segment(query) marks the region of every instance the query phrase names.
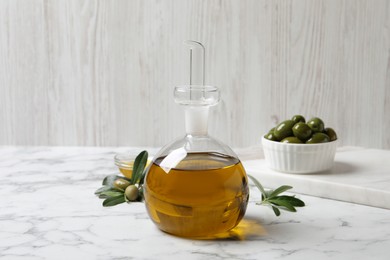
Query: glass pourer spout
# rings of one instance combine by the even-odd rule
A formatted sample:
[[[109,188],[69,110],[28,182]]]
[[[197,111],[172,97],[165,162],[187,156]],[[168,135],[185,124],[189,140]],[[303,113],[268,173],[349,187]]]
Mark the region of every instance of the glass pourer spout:
[[[205,49],[203,45],[199,42],[188,40],[184,42],[189,46],[190,50],[190,85],[204,85],[205,83]]]
[[[205,51],[204,47],[201,43],[194,41],[187,41],[185,42],[190,48],[190,84],[176,87],[175,86],[174,93],[175,102],[185,107],[185,119],[186,133],[190,135],[207,135],[208,123],[208,115],[209,107],[217,104],[220,99],[220,93],[218,87],[204,85],[205,80],[204,76],[205,66]]]

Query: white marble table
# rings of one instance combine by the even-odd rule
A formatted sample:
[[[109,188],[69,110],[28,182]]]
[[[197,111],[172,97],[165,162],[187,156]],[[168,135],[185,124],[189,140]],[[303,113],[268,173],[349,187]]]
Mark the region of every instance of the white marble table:
[[[178,259],[358,259],[390,259],[390,210],[302,195],[297,195],[308,204],[297,213],[284,213],[278,218],[267,208],[254,205],[259,196],[256,190],[251,189],[251,200],[244,220],[237,229],[232,231],[229,238],[212,240],[192,240],[175,237],[159,231],[148,218],[143,204],[121,205],[111,208],[104,208],[94,194],[104,176],[117,171],[113,163],[114,152],[129,150],[125,148],[83,148],[39,147],[35,148],[13,147],[0,147],[0,259]]]

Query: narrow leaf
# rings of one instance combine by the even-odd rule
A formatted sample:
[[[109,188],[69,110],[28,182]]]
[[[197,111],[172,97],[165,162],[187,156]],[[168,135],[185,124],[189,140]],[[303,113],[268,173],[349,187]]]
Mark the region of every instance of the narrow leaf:
[[[99,195],[108,191],[119,192],[116,188],[112,188],[108,186],[103,186],[103,187],[96,191],[95,194],[98,195]]]
[[[272,190],[265,190],[266,198],[270,197],[270,194],[274,191]]]
[[[123,192],[116,191],[110,190],[106,191],[105,191],[99,194],[99,198],[102,198],[107,197],[105,198],[112,197],[117,197],[121,195],[123,196]]]
[[[294,208],[296,207],[289,208],[282,206],[271,203],[271,205],[279,209],[279,210],[283,210],[291,212],[296,212],[298,211]]]
[[[98,195],[103,192],[108,190],[112,189],[112,188],[108,186],[104,186],[95,191],[95,195]]]
[[[144,179],[147,171],[145,169],[142,173],[139,181],[139,185],[142,185],[144,183]]]
[[[272,205],[278,207],[278,208],[287,210],[292,212],[296,212],[296,210],[288,201],[284,200],[278,200],[277,198],[273,198],[268,200]]]
[[[284,186],[281,186],[270,193],[272,194],[269,195],[270,199],[272,197],[274,197],[290,189],[292,189],[292,186],[282,185]]]
[[[276,216],[279,216],[280,214],[280,210],[277,208],[273,206],[272,207],[272,208]]]
[[[147,161],[148,156],[148,152],[147,151],[143,151],[138,155],[137,156],[133,165],[133,173],[132,180],[131,184],[135,184],[139,182],[141,177],[142,177]]]
[[[305,205],[305,203],[301,200],[293,196],[288,196],[282,195],[284,196],[277,196],[277,199],[280,200],[284,200],[289,202],[292,206],[297,207],[304,207]]]
[[[114,206],[118,204],[126,202],[125,201],[125,199],[123,194],[119,195],[121,196],[112,197],[108,198],[107,199],[103,201],[103,206],[105,207]]]
[[[268,197],[266,192],[263,187],[258,180],[253,177],[254,176],[248,175],[247,175],[254,183],[261,192],[264,197],[263,200]]]
[[[151,164],[149,164],[143,171],[142,175],[139,181],[139,185],[141,185],[145,182],[144,181],[146,174],[151,166]]]

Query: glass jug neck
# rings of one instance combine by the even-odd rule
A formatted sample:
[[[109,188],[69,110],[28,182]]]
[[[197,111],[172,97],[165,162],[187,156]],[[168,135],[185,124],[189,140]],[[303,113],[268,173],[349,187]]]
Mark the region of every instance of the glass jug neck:
[[[208,134],[208,121],[209,107],[207,106],[188,106],[186,107],[185,108],[185,125],[186,133],[187,135],[196,136],[204,136]]]
[[[185,111],[185,123],[186,133],[189,135],[207,135],[208,127],[208,116],[210,107],[216,105],[219,101],[220,97],[220,93],[217,87],[200,85],[184,85],[175,87],[174,94],[175,102],[183,106]]]

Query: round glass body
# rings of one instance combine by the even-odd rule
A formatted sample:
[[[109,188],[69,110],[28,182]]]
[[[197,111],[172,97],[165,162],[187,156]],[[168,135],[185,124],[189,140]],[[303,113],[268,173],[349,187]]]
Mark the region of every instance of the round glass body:
[[[208,238],[227,231],[235,227],[243,217],[245,213],[249,197],[248,180],[244,168],[235,153],[227,146],[211,137],[207,133],[209,107],[218,104],[220,97],[220,93],[217,87],[201,85],[176,86],[174,93],[175,101],[184,107],[186,132],[185,136],[163,147],[155,157],[145,177],[144,190],[145,203],[149,216],[160,229],[171,234],[184,237],[197,237]],[[190,66],[195,72],[190,75],[203,75],[201,69]],[[196,82],[203,82],[202,77],[196,77]],[[202,46],[195,43],[197,50],[201,50]]]
[[[149,215],[153,221],[161,230],[178,236],[189,237],[210,237],[234,228],[240,221],[245,213],[249,197],[248,182],[245,171],[240,161],[228,147],[207,136],[187,136],[162,149],[153,161],[145,178],[144,193],[146,207]],[[190,149],[207,144],[209,149]]]

